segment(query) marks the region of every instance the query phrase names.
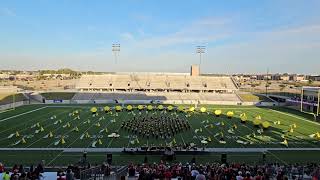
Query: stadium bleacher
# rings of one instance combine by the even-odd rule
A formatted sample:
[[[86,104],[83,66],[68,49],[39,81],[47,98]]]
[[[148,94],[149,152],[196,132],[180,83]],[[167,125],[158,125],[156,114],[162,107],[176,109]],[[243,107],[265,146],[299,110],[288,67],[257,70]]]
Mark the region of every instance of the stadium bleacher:
[[[241,101],[235,93],[238,89],[231,78],[227,76],[192,76],[184,74],[157,74],[149,73],[151,74],[128,73],[126,74],[114,74],[92,75],[83,75],[76,85],[76,89],[80,91],[71,99],[74,101],[83,101],[87,100],[92,101],[96,101],[109,100],[113,101],[118,100],[128,100],[132,101],[136,100],[141,101],[165,101],[168,103],[194,103],[198,102],[210,104],[214,102],[220,104],[219,102],[230,102],[237,103]]]
[[[163,101],[167,100],[176,101],[184,101],[188,100],[195,101],[229,101],[236,102],[240,101],[237,95],[235,94],[208,93],[189,93],[167,92],[134,92],[136,93],[128,92],[112,92],[108,93],[104,92],[78,92],[80,93],[76,93],[72,100],[76,101],[79,100],[136,100],[159,101]]]
[[[77,83],[76,88],[81,91],[115,91],[119,90],[124,91],[164,91],[195,92],[235,92],[237,88],[230,77],[226,76],[200,76],[178,75],[154,74],[141,75],[139,74],[105,74],[103,75],[83,75]]]

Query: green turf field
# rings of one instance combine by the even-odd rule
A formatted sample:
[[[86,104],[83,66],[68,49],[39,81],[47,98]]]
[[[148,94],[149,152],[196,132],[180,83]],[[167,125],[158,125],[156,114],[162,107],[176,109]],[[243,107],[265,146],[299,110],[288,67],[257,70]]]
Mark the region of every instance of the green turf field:
[[[220,106],[210,105],[206,106],[206,113],[201,113],[199,106],[195,112],[179,112],[176,108],[172,111],[166,110],[159,111],[155,105],[153,110],[144,109],[139,111],[135,105],[132,111],[127,111],[125,105],[121,111],[116,112],[110,104],[111,110],[107,114],[104,110],[105,105],[67,105],[63,106],[49,105],[28,105],[5,111],[0,113],[0,148],[10,148],[0,151],[0,161],[8,165],[23,163],[27,165],[35,164],[44,160],[47,166],[59,166],[77,163],[82,155],[82,152],[65,152],[58,150],[35,151],[9,150],[13,148],[94,148],[139,147],[146,145],[165,145],[180,146],[186,143],[194,143],[199,147],[222,148],[266,148],[270,147],[283,148],[320,148],[320,143],[316,136],[309,137],[320,130],[320,125],[312,121],[312,116],[284,108],[262,108],[250,106]],[[176,117],[187,121],[192,129],[177,134],[173,137],[165,139],[145,138],[139,136],[135,137],[132,133],[120,128],[122,122],[126,122],[134,117]],[[320,151],[309,151],[268,151],[266,161],[283,163],[304,162],[319,162]],[[262,153],[256,152],[228,152],[228,160],[233,162],[262,163]],[[208,153],[201,155],[177,155],[176,162],[188,162],[194,157],[201,163],[220,161],[221,153]],[[129,162],[142,163],[146,155],[119,153],[113,153],[113,164],[125,165]],[[106,156],[106,152],[89,152],[88,159],[92,164],[104,162]],[[271,126],[260,134],[261,126],[254,126],[253,122],[257,116],[261,116],[261,122],[268,121]],[[157,162],[161,159],[161,155],[152,155],[147,155],[149,162]],[[245,112],[248,121],[241,124],[239,116]],[[115,131],[121,136],[118,138],[108,138],[107,136]],[[214,110],[221,110],[223,114],[219,117],[215,117]],[[92,115],[91,107],[97,107],[97,115]],[[201,140],[208,140],[209,136],[212,141],[202,145]],[[230,111],[234,113],[231,119],[225,115]],[[288,146],[281,144],[284,138],[288,140]],[[219,142],[222,133],[226,144]],[[294,132],[287,132],[291,126]],[[187,104],[184,109],[188,110],[190,108]],[[273,124],[280,120],[281,124]],[[245,145],[236,141],[241,140]],[[232,133],[227,130],[233,129]],[[62,137],[65,142],[62,144]],[[76,126],[79,131],[75,131]],[[49,137],[51,131],[52,137]],[[88,132],[89,136],[85,137]],[[237,128],[233,128],[236,124]]]
[[[25,151],[21,152],[17,151],[2,151],[0,154],[0,158],[1,162],[7,166],[11,167],[15,164],[23,164],[26,166],[34,165],[44,160],[46,166],[54,167],[65,166],[72,164],[76,164],[82,156],[82,153],[67,153],[59,151]],[[265,161],[268,163],[278,163],[282,164],[299,163],[316,163],[320,161],[320,151],[286,151],[282,152],[276,151],[270,151],[266,153],[266,157]],[[227,153],[228,162],[242,163],[255,164],[261,164],[263,160],[262,157],[262,153],[253,152],[245,153]],[[177,155],[175,160],[172,162],[181,162],[183,163],[190,162],[193,157],[195,157],[197,163],[205,164],[215,162],[220,162],[221,158],[221,153],[209,153],[202,155]],[[113,164],[118,165],[127,165],[131,162],[138,164],[140,164],[144,162],[145,155],[134,154],[118,153],[112,153],[113,157]],[[92,153],[88,153],[88,161],[93,165],[100,164],[106,160],[106,153],[94,153],[90,152]],[[158,162],[162,159],[162,155],[147,155],[148,162],[152,163],[154,162]]]
[[[320,143],[315,134],[320,131],[320,125],[311,121],[310,117],[295,111],[286,111],[282,109],[275,109],[261,108],[250,106],[206,106],[207,110],[204,114],[198,111],[192,112],[179,112],[175,109],[171,111],[165,110],[153,110],[149,111],[145,109],[139,111],[134,107],[134,111],[128,111],[124,109],[116,113],[114,109],[107,113],[103,109],[104,105],[95,105],[98,109],[98,114],[94,116],[90,110],[94,105],[71,106],[43,106],[37,105],[20,107],[15,110],[0,113],[0,148],[7,148],[92,148],[139,147],[146,145],[150,146],[153,145],[176,145],[181,146],[189,143],[193,143],[200,147],[223,148],[246,148],[250,147],[257,148],[273,147],[288,148],[282,143],[286,138],[289,148],[320,148]],[[136,136],[129,132],[120,128],[122,122],[128,121],[134,117],[156,117],[163,116],[176,117],[187,121],[191,125],[191,129],[177,134],[173,137],[165,139],[160,138],[156,139],[151,137],[148,139],[141,136]],[[272,126],[259,133],[263,129],[259,126],[254,126],[253,121],[259,115],[262,122],[267,121]],[[240,123],[240,114],[246,113],[247,123]],[[214,115],[213,111],[218,109],[222,110],[222,114],[219,118]],[[108,135],[114,132],[120,134],[120,138],[109,138]],[[230,119],[225,115],[229,111],[234,112],[234,116]],[[201,144],[202,140],[207,140],[208,144]],[[222,135],[225,143],[220,142]],[[78,115],[73,113],[78,110]],[[280,122],[280,124],[274,124],[274,122]],[[291,129],[294,132],[286,132]]]

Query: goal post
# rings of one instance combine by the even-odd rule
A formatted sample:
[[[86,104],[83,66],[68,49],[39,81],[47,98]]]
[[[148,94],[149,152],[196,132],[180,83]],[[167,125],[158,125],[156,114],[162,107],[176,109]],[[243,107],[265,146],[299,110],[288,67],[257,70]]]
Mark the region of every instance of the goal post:
[[[300,104],[300,111],[302,112],[311,114],[315,116],[316,117],[318,117],[320,112],[319,108],[320,104],[320,87],[302,87],[301,91]]]

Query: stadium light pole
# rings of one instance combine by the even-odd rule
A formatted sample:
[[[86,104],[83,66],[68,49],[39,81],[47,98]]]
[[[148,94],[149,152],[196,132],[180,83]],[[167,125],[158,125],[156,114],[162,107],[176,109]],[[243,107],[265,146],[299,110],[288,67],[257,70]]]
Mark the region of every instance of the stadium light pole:
[[[266,87],[265,94],[267,96],[268,96],[268,92],[269,80],[268,82],[269,78],[269,68],[267,68],[267,72],[266,81],[265,89]]]
[[[202,58],[202,54],[206,52],[205,51],[206,47],[204,46],[196,46],[196,53],[199,54],[199,68],[201,71],[201,64]]]
[[[112,44],[112,51],[114,55],[115,59],[115,63],[117,63],[117,57],[120,51],[120,44]]]

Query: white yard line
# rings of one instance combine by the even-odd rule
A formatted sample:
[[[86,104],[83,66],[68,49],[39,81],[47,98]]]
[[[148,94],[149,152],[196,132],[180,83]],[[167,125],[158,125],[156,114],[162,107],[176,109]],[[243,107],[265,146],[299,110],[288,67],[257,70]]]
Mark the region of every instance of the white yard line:
[[[24,127],[25,123],[21,123],[17,124],[17,125],[10,128],[8,128],[4,130],[0,131],[0,134],[2,134],[8,131],[19,127],[22,126]],[[34,119],[28,121],[28,123],[32,122],[38,119],[39,119],[39,120],[45,116],[50,115],[48,114],[52,114],[52,112],[48,112],[47,114],[43,114],[39,116],[38,116]],[[31,127],[28,127],[24,128],[21,130],[19,131],[22,131],[28,128],[29,128]],[[42,120],[40,121],[38,122],[40,122],[44,121]]]
[[[53,111],[49,112],[46,114],[44,114],[40,116],[39,116],[35,119],[31,120],[33,121],[38,120],[41,120],[37,122],[41,123],[44,123],[48,121],[47,117],[46,119],[45,117],[42,121],[41,119],[46,116],[51,116],[52,113],[54,116]],[[22,125],[20,124],[16,126],[5,130],[0,132],[0,134],[6,132],[10,130],[15,129],[19,127],[24,125],[23,123]],[[29,130],[30,128],[30,126],[19,130],[20,134],[26,130]],[[1,138],[0,141],[8,139],[7,137],[3,137],[5,138]],[[59,113],[58,115],[59,115],[63,113]],[[47,127],[46,125],[45,127]]]
[[[62,155],[64,151],[63,151],[60,153],[49,162],[48,165],[55,161],[56,159]],[[70,146],[80,139],[81,135],[77,138],[71,143],[66,147],[69,148],[70,148]],[[88,130],[96,123],[92,123],[84,132],[84,133],[88,132]],[[69,131],[67,134],[70,133]],[[48,148],[51,144],[47,147]]]
[[[1,111],[0,110],[0,114],[3,113],[8,112],[14,110],[13,108],[9,109],[8,109]]]
[[[44,136],[46,135],[42,135],[41,137],[34,141],[26,147],[29,148],[34,144],[42,140],[43,140],[43,136]],[[54,126],[54,124],[52,123],[47,123],[49,124],[43,127],[46,128],[51,126]],[[56,115],[59,116],[66,113],[66,115],[68,111],[66,112],[64,111]],[[55,128],[52,132],[54,133],[59,130],[59,128]],[[70,122],[69,123],[75,120],[71,119],[66,123]],[[45,122],[49,120],[48,119],[46,120],[45,121]],[[61,119],[60,117],[59,119]],[[34,135],[36,135],[35,133]]]
[[[294,115],[283,112],[277,111],[278,110],[269,109],[272,111],[282,114],[296,118],[304,121],[307,122],[320,126],[320,124],[318,123],[304,118]]]
[[[61,135],[64,136],[69,134],[73,132],[73,128],[75,127],[72,128],[68,131],[66,132],[64,131],[63,130]],[[75,125],[79,128],[81,128],[81,126],[86,126],[84,125],[83,125],[83,121],[78,119],[79,120],[75,120],[79,122]],[[87,129],[82,133],[86,133],[88,130],[89,129],[97,122],[99,122],[99,119],[96,121],[93,120],[91,125],[90,125],[88,129]],[[84,117],[80,117],[83,119],[87,119],[91,117],[90,114],[91,113],[87,113],[89,114]],[[47,148],[48,148],[56,142],[57,141],[54,141],[48,145],[47,144]],[[71,119],[67,122],[75,121],[71,118],[73,117],[67,117]],[[76,140],[80,139],[80,138],[82,134],[80,134]],[[67,146],[70,147],[75,141],[73,142]],[[61,130],[63,129],[58,129]]]
[[[8,120],[14,118],[27,114],[37,111],[42,109],[47,108],[47,106],[43,106],[45,107],[42,107],[32,110],[22,113],[16,115],[6,118],[0,120],[0,122],[3,122]]]
[[[180,133],[180,137],[182,140],[185,147],[186,144],[182,135]]]

